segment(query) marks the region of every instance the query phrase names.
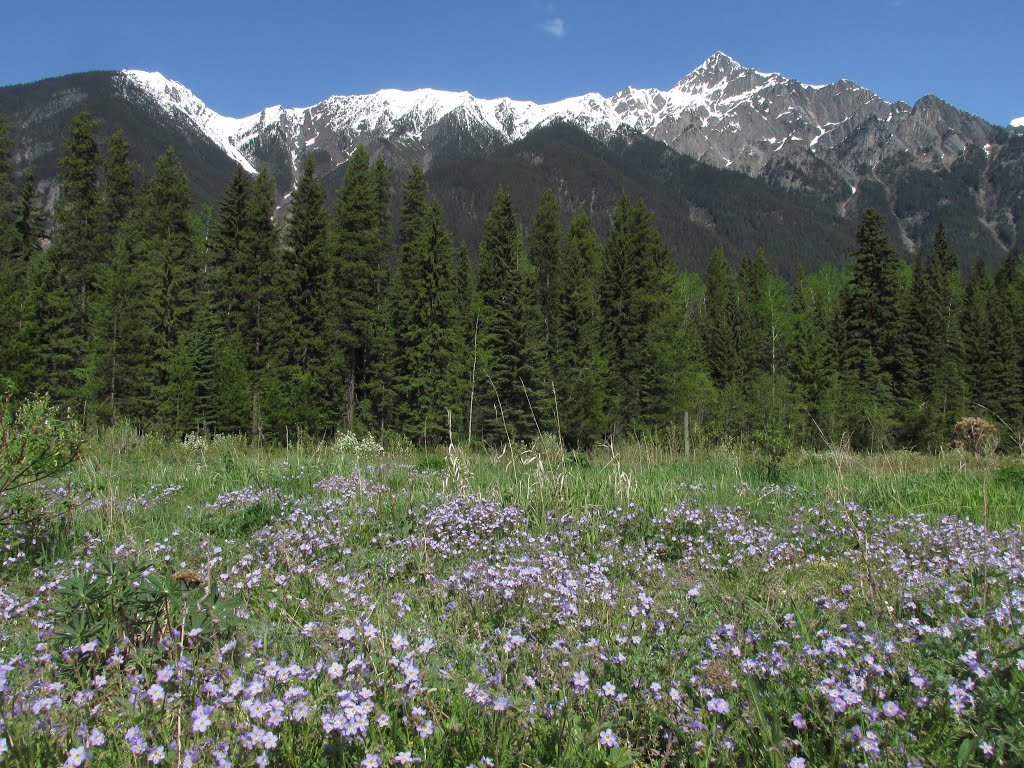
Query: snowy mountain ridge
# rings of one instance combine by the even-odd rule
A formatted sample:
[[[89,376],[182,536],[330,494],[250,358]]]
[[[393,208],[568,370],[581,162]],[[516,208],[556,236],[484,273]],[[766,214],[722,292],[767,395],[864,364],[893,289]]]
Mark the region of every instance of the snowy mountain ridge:
[[[482,100],[469,93],[422,89],[407,91],[389,89],[366,95],[332,96],[311,107],[285,109],[277,105],[245,118],[224,117],[210,109],[184,85],[154,72],[123,71],[125,79],[148,95],[166,112],[181,115],[250,171],[255,153],[246,149],[268,131],[277,132],[296,161],[306,148],[363,140],[384,135],[408,142],[423,141],[425,131],[449,116],[494,132],[504,143],[519,140],[535,128],[557,120],[569,121],[601,139],[624,128],[650,135],[679,150],[719,166],[739,165],[743,170],[756,172],[763,163],[765,152],[777,152],[790,142],[802,142],[813,149],[846,121],[847,115],[830,115],[823,103],[837,96],[883,111],[910,111],[906,105],[891,106],[867,90],[845,80],[831,85],[806,85],[780,75],[748,69],[719,51],[667,91],[628,87],[608,97],[594,92],[546,104],[502,98]],[[727,135],[739,133],[750,112],[761,113],[763,134],[755,140],[765,145],[762,152],[749,152],[740,157]],[[795,98],[798,103],[771,115],[780,91]],[[345,160],[353,145],[329,152],[339,164]],[[685,135],[696,127],[704,136]]]
[[[558,123],[569,123],[606,145],[622,138],[628,145],[639,135],[660,143],[672,151],[707,164],[764,179],[777,188],[805,191],[833,202],[841,216],[852,215],[864,204],[885,205],[894,194],[921,195],[923,182],[911,172],[947,174],[958,168],[959,178],[973,178],[966,195],[978,206],[980,225],[1007,244],[1024,235],[1012,194],[995,180],[1018,172],[1011,138],[1020,128],[994,126],[929,94],[912,105],[889,102],[850,80],[812,86],[780,74],[757,71],[718,51],[669,89],[628,87],[609,96],[590,93],[545,104],[504,98],[483,99],[470,94],[424,88],[410,91],[388,89],[365,95],[335,95],[306,108],[270,107],[247,117],[235,118],[217,114],[184,85],[159,74],[128,70],[113,74],[118,90],[133,104],[206,139],[249,172],[267,165],[284,205],[307,156],[314,157],[318,175],[323,178],[345,163],[359,143],[394,167],[407,170],[416,162],[425,169],[454,160],[487,156],[518,143],[534,130]],[[908,214],[901,222],[908,245],[914,239],[920,216]],[[545,162],[543,156],[522,156],[531,163]],[[933,203],[954,199],[944,192]]]

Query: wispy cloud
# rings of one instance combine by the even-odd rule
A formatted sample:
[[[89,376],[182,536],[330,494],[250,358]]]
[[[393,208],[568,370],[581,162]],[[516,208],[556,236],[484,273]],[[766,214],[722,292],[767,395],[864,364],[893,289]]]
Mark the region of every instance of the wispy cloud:
[[[564,37],[566,34],[566,26],[563,18],[555,16],[546,20],[542,27],[543,30],[555,37],[560,38]]]

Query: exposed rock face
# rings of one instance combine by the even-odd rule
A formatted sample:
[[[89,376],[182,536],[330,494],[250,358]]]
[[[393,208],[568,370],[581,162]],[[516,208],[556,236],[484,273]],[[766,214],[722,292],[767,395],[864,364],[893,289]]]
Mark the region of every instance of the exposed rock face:
[[[182,113],[246,166],[287,158],[294,176],[305,153],[315,152],[334,165],[343,163],[356,145],[399,144],[408,160],[428,166],[436,152],[435,144],[456,142],[465,150],[482,150],[519,139],[538,126],[560,120],[573,123],[600,139],[628,129],[661,141],[678,152],[711,164],[759,176],[779,156],[793,158],[807,152],[816,156],[853,187],[864,171],[891,157],[910,153],[917,163],[946,168],[968,147],[996,143],[1007,133],[932,96],[923,97],[913,108],[901,103],[892,104],[846,79],[824,86],[807,85],[780,75],[747,69],[723,53],[716,53],[669,90],[626,88],[608,98],[593,93],[548,104],[500,99],[478,99],[469,94],[422,89],[410,92],[387,90],[364,96],[334,96],[305,109],[268,108],[248,118],[234,119],[217,116],[182,86],[152,73],[125,72],[126,83],[165,109]]]
[[[825,85],[808,85],[784,76],[749,69],[718,52],[668,90],[628,88],[607,97],[594,93],[545,104],[507,99],[479,99],[466,92],[384,90],[370,95],[334,96],[308,108],[270,107],[245,118],[219,116],[182,84],[149,72],[89,73],[0,89],[0,110],[13,111],[15,168],[32,168],[51,202],[63,128],[77,109],[88,109],[120,126],[128,121],[147,144],[175,145],[204,190],[216,190],[224,167],[236,163],[251,171],[268,165],[284,202],[308,153],[313,155],[325,183],[337,182],[350,154],[359,143],[401,170],[488,155],[523,138],[539,127],[568,122],[609,146],[643,135],[679,153],[715,167],[738,171],[783,189],[810,192],[847,217],[870,205],[888,210],[908,247],[922,240],[933,219],[960,215],[965,242],[989,239],[988,250],[1024,250],[1024,180],[1014,171],[1024,163],[1024,128],[997,127],[929,95],[914,104],[890,103],[848,79]]]

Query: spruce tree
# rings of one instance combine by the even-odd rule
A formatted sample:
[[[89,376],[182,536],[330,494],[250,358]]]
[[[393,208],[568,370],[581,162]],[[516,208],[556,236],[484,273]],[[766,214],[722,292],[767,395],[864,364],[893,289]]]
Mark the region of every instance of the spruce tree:
[[[15,224],[15,213],[14,184],[11,174],[10,149],[8,136],[9,126],[5,117],[0,113],[0,295],[3,299],[0,303],[0,377],[11,376],[21,354],[17,344],[17,335],[21,317],[20,305],[24,286],[24,268],[20,236]]]
[[[571,223],[564,256],[554,260],[556,266],[553,283],[554,295],[551,319],[551,358],[561,436],[569,447],[587,449],[604,437],[607,425],[605,411],[607,379],[607,363],[601,343],[602,321],[600,312],[599,283],[603,276],[603,263],[601,245],[590,219],[580,214]]]
[[[846,419],[856,447],[877,449],[891,444],[895,427],[900,386],[906,380],[904,366],[909,351],[901,332],[900,260],[886,233],[884,219],[877,210],[869,208],[864,212],[857,236],[858,250],[850,267],[850,279],[843,297],[842,385],[844,389]]]
[[[720,390],[736,380],[741,373],[741,365],[737,332],[737,289],[734,275],[725,257],[724,250],[720,247],[714,250],[705,273],[705,295],[702,328],[702,338],[708,363],[709,373],[714,383]]]
[[[83,112],[77,116],[64,143],[64,153],[59,162],[58,178],[60,190],[54,213],[57,228],[50,258],[56,270],[57,282],[51,284],[54,290],[69,292],[68,296],[49,300],[54,306],[72,304],[75,313],[67,325],[54,328],[56,336],[44,338],[44,345],[53,347],[53,351],[40,350],[55,365],[68,365],[66,370],[53,369],[54,377],[50,383],[50,391],[56,401],[85,414],[84,393],[91,321],[89,304],[100,268],[109,255],[109,240],[104,218],[101,184],[102,159],[97,136],[99,123]]]
[[[793,331],[788,370],[793,385],[798,406],[804,415],[802,427],[804,444],[818,444],[822,437],[826,440],[834,440],[835,424],[828,406],[829,394],[834,393],[837,385],[837,372],[835,355],[829,332],[829,324],[823,308],[816,299],[808,278],[801,273],[797,277],[793,299]]]
[[[737,278],[736,333],[740,369],[741,399],[737,413],[742,415],[741,429],[749,435],[758,430],[786,431],[791,427],[796,410],[787,370],[787,357],[792,334],[790,297],[783,281],[771,272],[764,252],[760,251],[753,257],[743,257]]]
[[[539,305],[535,271],[523,252],[521,232],[508,191],[499,188],[493,206],[485,222],[479,257],[479,271],[477,295],[479,318],[479,369],[475,401],[480,413],[480,419],[474,419],[484,440],[492,444],[500,444],[510,440],[524,440],[550,429],[553,423],[550,376],[547,369],[542,318]]]
[[[75,281],[68,271],[66,262],[60,261],[57,250],[51,247],[34,253],[27,264],[16,347],[23,353],[16,356],[14,378],[21,394],[44,391],[51,393],[56,401],[66,404],[79,403],[76,399],[81,394],[82,346],[77,337],[70,332],[79,317],[79,308],[75,303]]]
[[[634,203],[623,197],[616,207],[611,231],[605,250],[605,271],[602,292],[605,350],[609,367],[609,427],[611,434],[619,436],[652,428],[663,422],[669,409],[669,374],[662,358],[664,335],[668,330],[665,320],[674,277],[674,268],[653,223],[653,216],[642,200]]]
[[[283,343],[283,364],[288,368],[287,421],[310,434],[322,434],[330,425],[326,419],[326,405],[329,350],[329,303],[331,298],[327,241],[327,217],[324,192],[316,176],[313,158],[308,157],[292,195],[285,241],[292,270],[291,293],[283,310],[292,314],[289,332]]]
[[[10,128],[9,122],[4,115],[0,112],[0,259],[6,259],[13,258],[17,247],[17,232],[14,227],[15,211],[15,188],[11,164],[11,151],[9,134]]]
[[[152,414],[153,365],[154,337],[156,316],[153,305],[153,284],[134,235],[137,230],[128,225],[125,232],[117,237],[112,258],[99,269],[92,315],[92,340],[88,374],[88,394],[96,421],[102,425],[110,425],[122,419],[150,421]]]
[[[211,279],[214,298],[214,308],[222,325],[230,332],[241,332],[244,290],[248,277],[242,258],[242,240],[246,225],[246,214],[252,183],[249,173],[237,166],[225,190],[218,209],[217,230],[212,250]]]
[[[135,196],[134,182],[135,166],[129,159],[129,146],[122,130],[118,130],[110,138],[107,144],[107,151],[104,167],[103,197],[102,201],[104,222],[107,229],[105,248],[112,249],[114,240],[132,208]]]
[[[965,350],[965,374],[971,411],[991,421],[1015,440],[1024,435],[1021,428],[1024,409],[1024,383],[1020,376],[1019,340],[1016,336],[1011,312],[1003,292],[999,291],[991,274],[980,259],[971,270],[966,288],[962,330]]]
[[[709,374],[701,336],[701,326],[704,289],[699,275],[680,271],[674,279],[665,326],[667,330],[663,357],[669,376],[669,404],[666,425],[676,429],[688,421],[695,429],[705,424],[714,416],[716,393]]]
[[[371,397],[370,373],[380,349],[379,327],[386,324],[381,298],[382,282],[380,271],[385,252],[380,178],[371,173],[368,151],[360,144],[349,159],[343,185],[338,195],[337,211],[331,226],[329,251],[335,292],[333,299],[332,335],[335,341],[335,351],[331,363],[331,378],[334,424],[350,429],[359,426],[366,428],[376,424],[378,414]]]
[[[559,258],[563,247],[563,237],[560,207],[552,190],[545,190],[529,231],[527,241],[527,254],[532,265],[537,274],[540,306],[545,328],[545,336],[550,340],[556,293],[556,284]]]
[[[42,251],[43,228],[41,207],[36,197],[33,175],[29,172],[23,180],[13,211],[13,225],[7,216],[0,219],[0,293],[5,299],[0,305],[0,371],[13,381],[15,396],[24,396],[44,382],[44,376],[33,374],[43,349],[32,344],[47,344],[47,337],[29,338],[30,326],[36,309],[31,302],[43,298],[30,292],[30,266],[40,258]]]
[[[36,251],[40,250],[42,241],[45,236],[42,207],[35,190],[35,180],[33,175],[30,171],[25,177],[22,182],[17,202],[15,224],[18,242],[16,247],[22,261],[27,262]]]
[[[164,429],[174,430],[181,420],[181,412],[190,408],[181,402],[176,380],[180,382],[181,352],[179,348],[182,336],[192,317],[198,275],[195,237],[191,225],[191,198],[183,169],[173,150],[168,149],[158,160],[150,177],[144,186],[140,198],[137,236],[143,250],[141,255],[150,278],[151,306],[156,315],[153,333],[153,377],[152,404],[157,423]]]
[[[736,278],[727,261],[722,247],[718,247],[712,253],[705,275],[704,305],[700,326],[702,342],[710,378],[717,391],[718,408],[709,430],[721,437],[737,433],[744,421],[745,404],[742,397],[740,347],[738,335],[739,310]]]
[[[403,187],[399,237],[399,265],[393,291],[396,350],[393,390],[395,399],[395,427],[414,440],[427,445],[442,443],[449,439],[449,430],[457,424],[456,415],[462,405],[464,345],[455,275],[451,240],[443,226],[440,205],[429,202],[421,169],[416,166]]]
[[[240,238],[234,289],[238,331],[241,336],[252,387],[252,399],[249,422],[250,437],[255,440],[279,438],[283,443],[290,419],[287,398],[289,372],[286,365],[286,343],[296,322],[287,298],[293,294],[292,275],[285,267],[280,246],[280,233],[274,218],[276,200],[273,178],[264,166],[254,181],[244,212],[244,220]]]
[[[997,272],[995,282],[1005,320],[1000,324],[1006,343],[1002,348],[1013,370],[1014,384],[1007,394],[1006,408],[1011,414],[1015,414],[1008,422],[1008,428],[1018,436],[1017,443],[1024,445],[1024,259],[1018,254],[1008,253],[1003,264]]]
[[[211,405],[216,431],[222,433],[244,434],[252,431],[254,410],[252,378],[248,366],[245,346],[241,333],[237,331],[226,332],[220,341],[221,345],[215,359]]]
[[[929,262],[927,295],[931,299],[928,328],[933,331],[931,349],[924,359],[928,373],[921,378],[926,388],[926,425],[925,442],[934,446],[946,445],[952,437],[952,430],[955,420],[966,413],[968,396],[964,367],[965,350],[961,331],[964,295],[957,258],[945,236],[944,227],[940,224],[934,239]]]

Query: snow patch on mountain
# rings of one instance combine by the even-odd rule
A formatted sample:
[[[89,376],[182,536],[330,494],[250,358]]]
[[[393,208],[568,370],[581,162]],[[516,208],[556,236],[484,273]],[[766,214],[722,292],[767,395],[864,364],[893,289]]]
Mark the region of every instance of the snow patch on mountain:
[[[488,126],[509,141],[521,139],[532,130],[555,121],[568,121],[595,135],[609,135],[624,127],[649,134],[656,133],[660,125],[689,116],[703,127],[726,122],[739,108],[766,108],[765,93],[775,87],[789,84],[815,90],[826,86],[804,86],[777,73],[764,73],[745,68],[723,52],[717,52],[668,91],[628,87],[608,97],[594,92],[546,104],[502,98],[481,99],[469,93],[422,89],[407,91],[385,89],[369,95],[333,96],[311,107],[287,109],[276,105],[244,118],[223,117],[209,108],[185,86],[158,73],[130,70],[122,73],[167,112],[185,117],[250,172],[254,170],[245,152],[247,144],[269,129],[277,127],[293,147],[314,147],[323,128],[337,135],[396,134],[407,140],[421,140],[426,129],[457,110],[464,119]],[[815,133],[825,132],[823,125]]]
[[[1011,120],[1010,125],[1013,127],[1024,128],[1024,116]]]
[[[271,146],[289,153],[294,176],[305,152],[316,151],[342,165],[357,145],[384,139],[394,145],[404,145],[423,162],[430,163],[430,146],[443,119],[453,120],[473,136],[488,134],[507,143],[519,140],[535,129],[557,121],[568,122],[602,140],[626,128],[662,142],[675,151],[721,167],[730,167],[756,177],[776,156],[787,157],[802,147],[820,157],[846,146],[837,162],[846,164],[843,173],[852,184],[864,164],[876,165],[886,153],[913,151],[924,157],[940,141],[939,161],[956,155],[969,143],[981,146],[990,138],[981,127],[960,121],[959,133],[949,136],[931,124],[944,121],[947,109],[934,98],[923,99],[914,108],[902,103],[889,104],[871,91],[845,79],[826,85],[807,85],[779,74],[750,69],[719,51],[669,89],[628,87],[609,96],[590,93],[544,104],[507,98],[481,99],[469,93],[424,88],[411,91],[388,89],[365,95],[335,95],[307,108],[270,107],[245,118],[228,118],[214,112],[184,86],[157,73],[125,72],[126,76],[168,113],[182,115],[250,172]],[[865,146],[856,136],[871,137]]]
[[[152,98],[165,112],[183,116],[251,174],[256,172],[249,161],[235,146],[232,139],[246,126],[246,120],[240,120],[223,116],[210,109],[186,87],[178,82],[165,77],[158,72],[148,72],[136,70],[125,70],[121,72],[126,79]]]

